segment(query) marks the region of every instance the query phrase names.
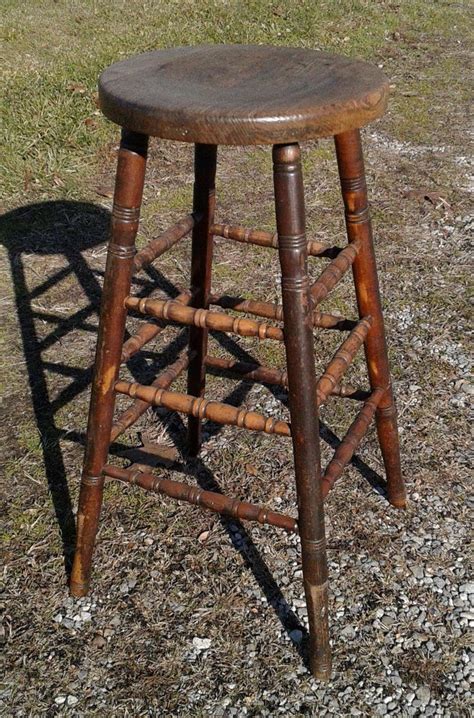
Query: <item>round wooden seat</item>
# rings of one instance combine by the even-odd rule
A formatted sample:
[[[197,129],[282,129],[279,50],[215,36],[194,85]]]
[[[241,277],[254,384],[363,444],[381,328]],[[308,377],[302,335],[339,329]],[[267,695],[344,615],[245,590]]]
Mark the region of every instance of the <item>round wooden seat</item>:
[[[103,72],[100,79],[99,92],[101,108],[107,117],[128,130],[169,139],[206,144],[229,144],[234,145],[287,143],[336,134],[365,125],[384,112],[388,93],[388,82],[378,68],[367,63],[319,51],[298,48],[234,45],[214,45],[177,48],[150,52],[116,63]]]

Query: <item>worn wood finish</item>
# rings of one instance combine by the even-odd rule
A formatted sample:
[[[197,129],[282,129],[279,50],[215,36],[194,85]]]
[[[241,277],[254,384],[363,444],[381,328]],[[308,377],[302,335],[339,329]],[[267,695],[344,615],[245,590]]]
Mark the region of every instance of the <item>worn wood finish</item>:
[[[298,505],[298,522],[300,530],[303,574],[310,634],[310,664],[313,675],[323,680],[329,679],[331,668],[328,621],[328,586],[323,501],[321,486],[318,415],[316,403],[316,380],[313,353],[311,301],[307,265],[307,242],[305,234],[305,216],[303,186],[299,145],[274,145],[273,152],[273,168],[277,230],[279,238],[279,254],[282,277],[282,297],[285,320],[285,344],[287,363],[290,414]]]
[[[379,69],[364,62],[310,49],[243,45],[187,46],[186,47],[154,51],[116,63],[102,73],[99,83],[100,106],[107,117],[121,126],[158,137],[197,143],[241,145],[292,142],[340,133],[366,124],[383,113],[388,97],[388,83]]]
[[[136,255],[134,261],[134,270],[138,271],[152,263],[188,234],[199,220],[199,216],[189,214],[174,225],[166,230],[157,238],[151,241],[141,250]]]
[[[271,319],[277,321],[284,321],[283,316],[283,305],[268,302],[251,300],[238,297],[233,297],[226,295],[211,295],[210,300],[210,304],[233,310],[238,312],[247,313]],[[315,310],[311,314],[313,326],[322,328],[333,329],[343,331],[351,330],[358,323],[340,316],[325,313]]]
[[[71,593],[76,596],[83,596],[88,592],[92,556],[102,503],[103,483],[102,469],[106,461],[109,447],[115,398],[114,385],[119,369],[126,314],[124,300],[130,290],[132,272],[145,172],[147,149],[147,137],[123,131],[119,153],[111,223],[111,229],[102,299],[101,311],[86,442],[86,447],[77,518],[77,542],[70,584]]]
[[[140,399],[135,399],[131,406],[123,412],[117,420],[113,423],[111,434],[111,442],[116,440],[120,435],[134,424],[146,411],[150,407],[150,403]],[[187,350],[161,374],[152,382],[151,386],[160,389],[168,389],[171,385],[189,365],[189,356]]]
[[[171,392],[158,388],[118,380],[115,384],[115,390],[119,393],[143,400],[151,405],[160,406],[176,411],[204,419],[208,419],[217,423],[227,425],[232,425],[249,430],[284,436],[291,436],[291,429],[289,423],[255,412],[237,408],[227,404],[176,392]]]
[[[363,156],[360,135],[356,129],[335,137],[336,152],[345,211],[347,233],[349,242],[359,244],[359,250],[352,266],[359,313],[361,317],[371,315],[372,325],[365,342],[366,357],[370,382],[373,390],[381,387],[385,389],[385,394],[379,404],[376,415],[377,431],[386,471],[389,501],[395,506],[403,508],[406,504],[406,493],[401,471],[398,430],[395,405],[391,382],[377,272],[366,186]]]
[[[223,224],[213,224],[211,230],[213,235],[240,242],[245,243],[272,248],[278,248],[278,234],[260,230],[250,229],[240,226],[235,226]],[[331,256],[339,253],[339,248],[335,247],[330,247],[323,243],[315,241],[307,241],[307,253],[311,256]]]
[[[210,491],[182,482],[159,478],[153,474],[139,471],[130,471],[110,465],[105,465],[103,472],[105,476],[142,487],[146,490],[164,495],[205,508],[211,511],[229,516],[239,520],[255,521],[263,525],[270,525],[284,529],[289,532],[298,532],[298,525],[296,520],[289,516],[272,511],[266,508]]]
[[[366,401],[353,422],[345,436],[337,448],[333,457],[326,468],[322,477],[322,489],[324,498],[333,486],[335,482],[341,475],[344,469],[351,460],[361,441],[367,432],[371,422],[384,394],[384,389],[378,388],[371,394],[370,398]]]
[[[214,220],[215,202],[215,180],[217,156],[217,145],[195,144],[193,206],[194,213],[200,215],[200,220],[195,224],[192,237],[191,278],[191,290],[193,294],[192,306],[201,311],[208,309],[211,286],[211,274],[213,250],[213,239],[211,227]],[[191,325],[189,332],[189,348],[193,355],[189,365],[188,376],[188,393],[201,398],[205,391],[205,373],[204,358],[207,352],[208,338],[208,325]],[[197,456],[201,443],[201,417],[190,416],[188,420],[188,451],[191,456]]]
[[[204,309],[196,309],[182,305],[172,300],[158,300],[133,297],[126,297],[125,304],[128,309],[144,314],[151,315],[163,320],[174,321],[203,329],[210,329],[216,331],[231,332],[243,336],[256,337],[262,340],[269,339],[283,342],[283,329],[245,318],[233,317],[223,313]]]

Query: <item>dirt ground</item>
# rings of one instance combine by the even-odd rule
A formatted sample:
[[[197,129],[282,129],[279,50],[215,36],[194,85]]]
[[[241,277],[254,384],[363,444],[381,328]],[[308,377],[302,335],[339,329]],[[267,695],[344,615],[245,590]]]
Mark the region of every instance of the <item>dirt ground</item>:
[[[8,4],[6,38],[20,58],[19,68],[7,71],[8,99],[24,113],[6,127],[11,154],[5,154],[1,275],[2,324],[0,434],[2,441],[2,598],[5,677],[1,697],[4,716],[284,716],[469,715],[472,660],[467,633],[474,626],[473,587],[469,563],[469,411],[472,404],[471,312],[472,160],[468,151],[468,93],[465,85],[469,54],[467,4],[446,2],[426,11],[416,3],[379,3],[371,34],[364,22],[365,4],[343,3],[348,17],[304,3],[294,11],[310,24],[318,21],[318,47],[324,47],[324,31],[332,34],[328,49],[364,57],[382,65],[393,86],[389,114],[363,132],[377,254],[401,432],[403,468],[410,497],[407,511],[390,508],[380,489],[383,470],[373,429],[327,502],[331,632],[334,652],[334,679],[324,686],[313,679],[306,668],[306,621],[297,538],[272,528],[240,523],[112,483],[107,485],[90,597],[77,601],[68,597],[67,580],[75,534],[74,524],[113,183],[117,131],[101,119],[94,104],[95,63],[105,65],[105,47],[95,50],[94,59],[77,60],[87,23],[98,32],[101,3],[74,7],[77,28],[66,25],[66,10],[45,2],[41,18],[31,10],[24,22],[32,29],[29,53],[19,23],[19,4]],[[296,506],[290,442],[206,423],[203,451],[196,461],[185,457],[185,419],[162,410],[150,411],[111,447],[112,461],[127,462],[136,448],[153,441],[178,448],[176,464],[156,468],[160,475],[193,482],[294,515]],[[217,221],[274,229],[270,151],[264,148],[220,148]],[[188,212],[192,193],[192,147],[154,140],[151,150],[139,246]],[[332,141],[322,140],[303,146],[308,237],[341,246],[345,239]],[[198,23],[197,41],[263,41],[248,29],[253,21],[269,42],[283,42],[286,22],[291,44],[312,45],[306,29],[298,42],[296,20],[278,3],[246,3],[239,31],[225,30],[223,6],[240,15],[232,3],[205,3],[188,11]],[[277,301],[279,289],[278,257],[271,251],[216,239],[213,290]],[[208,395],[287,419],[284,391],[209,375]],[[172,298],[188,282],[190,241],[186,239],[135,280],[138,294],[156,286]],[[122,374],[147,384],[185,346],[187,332],[171,326],[127,366]],[[55,150],[50,111],[62,87],[75,114],[91,122],[71,139],[69,159]],[[250,355],[269,366],[283,367],[283,350],[275,343],[214,336],[212,352],[244,359]],[[334,397],[322,411],[323,464],[354,417],[355,406]],[[348,276],[322,308],[355,317],[352,285]],[[315,329],[316,366],[321,371],[342,335]],[[53,67],[48,33],[56,26],[60,78],[38,83],[43,68]],[[139,15],[135,45],[125,33],[126,54],[152,46],[151,31]],[[172,2],[163,14],[176,10],[169,45],[181,41],[174,25],[191,21]],[[366,385],[362,358],[346,377],[351,384]],[[60,140],[66,123],[67,106],[55,125]],[[311,275],[316,278],[324,260],[311,259]],[[107,61],[117,58],[117,28]],[[138,4],[127,3],[120,23]],[[216,10],[215,34],[207,13]]]

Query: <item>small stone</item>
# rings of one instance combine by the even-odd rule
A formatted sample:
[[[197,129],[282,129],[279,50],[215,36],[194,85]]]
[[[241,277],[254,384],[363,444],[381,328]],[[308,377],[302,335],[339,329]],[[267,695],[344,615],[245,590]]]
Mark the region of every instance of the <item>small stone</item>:
[[[382,627],[386,630],[390,630],[391,629],[393,625],[397,623],[396,619],[390,616],[385,616],[381,619],[381,623]]]
[[[62,705],[66,702],[67,698],[67,697],[63,695],[59,695],[54,699],[56,705]]]
[[[305,608],[307,605],[305,600],[303,599],[295,599],[293,603],[296,608]]]
[[[418,579],[422,579],[424,576],[424,572],[423,567],[419,565],[415,565],[415,566],[410,567],[410,569],[413,575]]]
[[[429,703],[431,696],[430,690],[428,686],[423,685],[418,688],[416,692],[417,697],[421,703],[421,704],[426,706]]]
[[[99,649],[105,646],[107,642],[106,638],[100,634],[96,634],[93,639],[92,638],[91,644],[93,648]]]
[[[59,613],[55,615],[53,619],[56,623],[60,623],[63,621],[63,617],[61,613]]]
[[[462,584],[460,587],[460,593],[473,594],[474,594],[474,582],[467,582],[469,583]]]
[[[199,651],[203,651],[209,649],[212,643],[212,639],[206,638],[194,637],[192,641],[194,647]]]
[[[69,695],[67,698],[67,705],[69,706],[73,706],[77,704],[79,700],[76,696],[72,695]]]
[[[341,632],[341,635],[346,638],[351,639],[355,637],[355,631],[353,626],[349,625],[350,626],[346,626]]]

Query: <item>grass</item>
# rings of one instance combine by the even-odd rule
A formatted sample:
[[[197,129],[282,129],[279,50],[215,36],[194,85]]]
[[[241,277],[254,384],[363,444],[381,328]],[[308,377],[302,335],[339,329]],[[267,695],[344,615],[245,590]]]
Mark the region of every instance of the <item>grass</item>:
[[[24,3],[6,2],[3,33],[5,59],[3,72],[6,85],[4,104],[3,201],[8,208],[26,194],[34,198],[53,197],[84,198],[90,190],[90,178],[97,172],[101,147],[117,138],[116,130],[101,117],[96,105],[96,82],[101,70],[115,60],[154,48],[184,44],[211,43],[267,43],[317,47],[379,61],[393,78],[394,58],[401,67],[408,62],[413,70],[400,79],[396,71],[396,89],[391,120],[404,140],[429,140],[443,129],[435,103],[445,103],[460,92],[464,92],[462,58],[455,54],[428,62],[427,44],[436,42],[441,53],[444,45],[455,37],[460,43],[469,41],[468,24],[463,22],[464,3],[403,1],[397,5],[383,2],[344,0],[338,3],[305,1],[295,3],[290,12],[283,4],[262,0],[247,2],[229,1],[199,2],[174,0],[166,3],[93,1],[63,5],[53,2],[29,3],[26,13]]]
[[[447,711],[450,699],[462,716],[462,697],[448,697],[446,676],[459,662],[464,638],[450,634],[445,598],[406,578],[418,559],[434,574],[442,570],[455,577],[452,553],[461,558],[467,535],[465,513],[467,437],[454,385],[467,375],[459,359],[467,350],[469,267],[465,143],[467,93],[464,78],[470,35],[466,3],[376,0],[303,1],[291,4],[270,0],[71,2],[5,0],[3,7],[3,73],[2,238],[6,252],[0,268],[3,321],[0,327],[1,421],[5,522],[2,534],[11,634],[6,648],[12,682],[5,714],[54,715],[57,694],[78,694],[83,715],[216,715],[225,701],[241,715],[274,715],[281,705],[288,715],[315,715],[330,695],[342,716],[356,706],[367,716],[374,714],[368,688],[390,683],[381,656],[402,676],[404,693],[422,684],[430,685]],[[419,493],[407,515],[390,512],[353,467],[328,504],[332,602],[347,613],[332,615],[337,678],[323,690],[303,672],[300,659],[261,592],[286,600],[301,599],[301,585],[291,575],[300,564],[289,538],[270,529],[240,528],[250,549],[238,551],[228,538],[233,531],[217,517],[115,485],[108,485],[94,575],[94,618],[80,629],[65,629],[52,620],[66,601],[64,556],[70,550],[88,396],[88,367],[92,364],[118,129],[101,117],[95,91],[100,71],[115,60],[157,47],[216,42],[268,43],[320,48],[363,58],[381,65],[393,85],[389,113],[366,133],[366,160],[394,379],[399,402],[405,472],[412,495]],[[290,513],[295,510],[291,445],[267,437],[208,426],[204,459],[184,469],[233,493]],[[219,148],[218,220],[274,230],[270,152],[258,148]],[[189,209],[192,191],[192,151],[190,146],[154,141],[148,170],[140,245]],[[333,244],[345,239],[332,141],[306,143],[303,156],[309,236]],[[275,253],[218,239],[215,249],[214,290],[274,300],[280,271]],[[398,604],[404,587],[411,601],[434,614],[431,638],[445,625],[444,661],[413,646],[397,657],[387,650],[383,633],[372,625],[373,611],[386,603]],[[183,423],[147,413],[124,438],[117,451],[148,441],[181,441]],[[154,279],[182,287],[188,278],[189,246],[185,241],[156,263]],[[247,385],[230,395],[233,401],[285,416],[285,410],[263,390]],[[241,340],[238,345],[268,365],[283,366],[283,348],[276,343]],[[323,420],[341,437],[356,409],[336,400],[324,408]],[[353,289],[348,281],[325,304],[324,309],[353,312]],[[333,333],[317,332],[318,370],[341,340]],[[439,551],[408,549],[403,538],[433,535],[436,522]],[[190,636],[212,636],[213,648],[207,657],[191,658]],[[360,452],[371,469],[382,470],[373,432]],[[128,367],[131,377],[151,376],[154,365],[150,353]],[[208,393],[224,399],[236,386],[210,375]],[[123,595],[118,588],[131,573],[138,576],[138,590]],[[347,375],[351,384],[366,382],[361,361]],[[423,198],[426,191],[438,192],[449,204],[437,207]],[[344,640],[340,634],[352,621],[359,631],[357,641]],[[414,629],[408,621],[397,629],[408,640]],[[171,332],[148,349],[163,350]],[[373,575],[363,567],[369,558],[379,566]],[[183,481],[183,473],[167,469],[163,475]],[[223,355],[229,351],[213,339],[213,352]],[[344,697],[347,686],[354,687],[352,702]],[[120,618],[120,626],[110,628],[111,615]],[[324,462],[332,450],[323,442]],[[312,275],[321,269],[313,259]]]

